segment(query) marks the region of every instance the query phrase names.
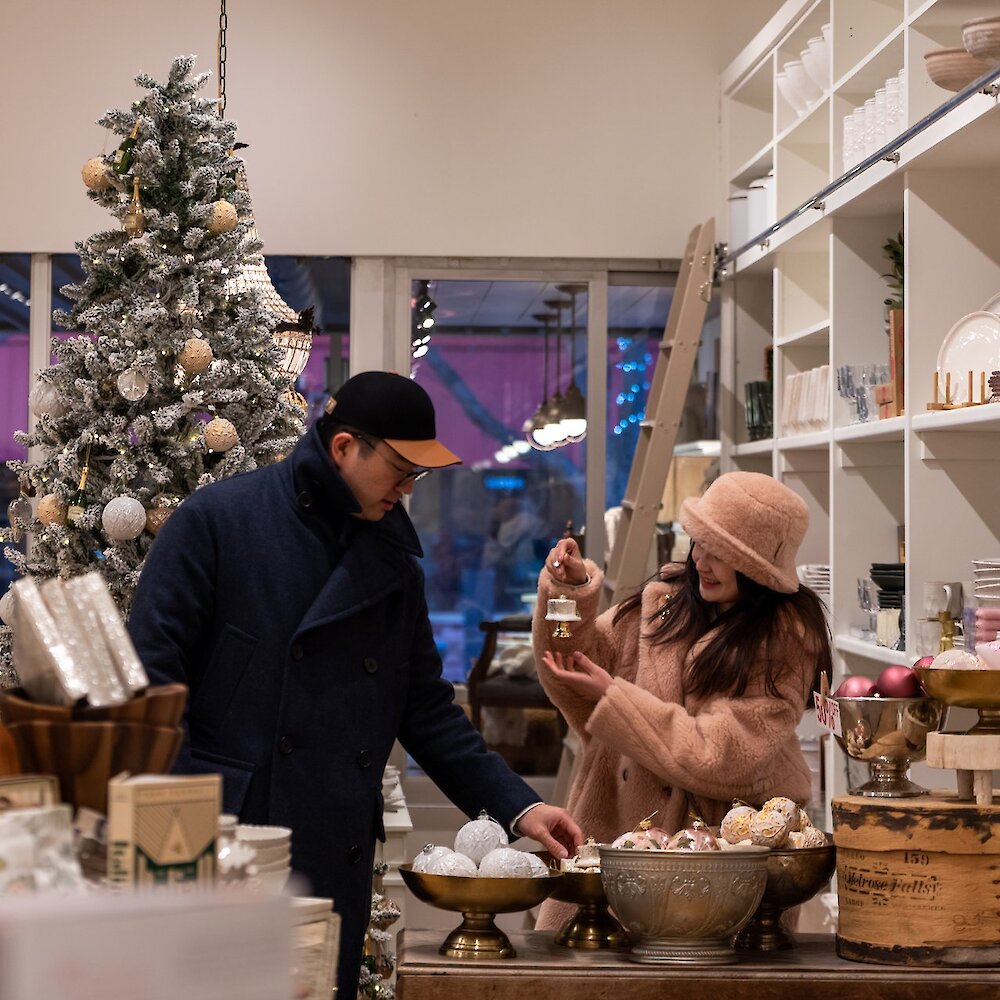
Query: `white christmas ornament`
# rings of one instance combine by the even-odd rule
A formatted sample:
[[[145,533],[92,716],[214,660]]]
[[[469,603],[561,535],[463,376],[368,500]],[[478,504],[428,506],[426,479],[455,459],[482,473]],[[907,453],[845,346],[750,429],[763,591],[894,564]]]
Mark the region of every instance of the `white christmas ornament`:
[[[511,878],[532,877],[532,867],[525,852],[507,847],[500,847],[489,852],[482,860],[479,866],[479,873],[481,877]]]
[[[228,419],[215,417],[205,426],[204,438],[206,447],[209,451],[224,452],[229,451],[239,440],[235,426]]]
[[[549,876],[549,868],[537,855],[525,852],[525,856],[528,860],[531,870],[531,876],[536,878]]]
[[[455,851],[468,857],[474,864],[479,865],[487,854],[497,848],[507,846],[509,842],[508,838],[502,827],[484,812],[480,812],[478,818],[465,824],[457,833],[454,844]]]
[[[450,852],[436,858],[429,862],[423,872],[429,874],[473,877],[478,874],[476,865],[467,857],[456,852]]]
[[[454,853],[446,847],[438,845],[426,844],[422,850],[414,859],[412,863],[412,870],[415,872],[425,872],[429,864],[433,861],[446,855]]]
[[[229,201],[220,200],[212,203],[212,213],[206,224],[208,231],[214,235],[219,235],[229,233],[237,226],[237,210]]]
[[[149,392],[149,382],[142,374],[133,369],[129,369],[118,375],[117,386],[120,393],[126,400],[136,401],[142,398]]]
[[[56,387],[46,382],[37,381],[29,393],[29,407],[34,414],[39,417],[47,415],[55,417],[63,415],[66,411],[59,392]]]
[[[211,346],[204,340],[197,337],[191,337],[186,341],[178,359],[179,365],[191,374],[198,374],[206,370],[214,358]]]
[[[102,514],[102,525],[107,536],[114,540],[127,540],[136,538],[144,530],[146,522],[146,511],[142,504],[134,498],[127,496],[120,496],[113,499],[106,505]]]
[[[13,629],[14,625],[15,607],[15,598],[12,590],[8,589],[0,599],[0,619],[9,627]]]

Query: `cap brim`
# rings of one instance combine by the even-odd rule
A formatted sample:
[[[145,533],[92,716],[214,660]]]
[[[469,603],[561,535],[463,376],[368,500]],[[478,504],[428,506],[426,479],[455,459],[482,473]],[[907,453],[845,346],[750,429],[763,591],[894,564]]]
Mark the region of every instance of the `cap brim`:
[[[433,439],[427,440],[406,440],[385,438],[385,442],[397,452],[403,458],[414,465],[425,468],[434,469],[460,464],[462,460],[438,441]]]

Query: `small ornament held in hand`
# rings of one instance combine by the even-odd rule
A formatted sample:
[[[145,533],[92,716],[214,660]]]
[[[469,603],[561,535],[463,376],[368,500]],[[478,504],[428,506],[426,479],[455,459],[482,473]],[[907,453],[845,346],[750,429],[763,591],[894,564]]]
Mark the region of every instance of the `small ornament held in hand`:
[[[228,419],[216,417],[206,425],[204,434],[205,446],[209,451],[220,452],[226,452],[236,445],[239,439],[235,426]]]
[[[553,638],[570,638],[571,634],[567,623],[571,621],[580,621],[581,619],[577,611],[576,601],[568,599],[563,594],[558,598],[547,600],[547,609],[546,620],[556,622],[557,624],[552,634]]]

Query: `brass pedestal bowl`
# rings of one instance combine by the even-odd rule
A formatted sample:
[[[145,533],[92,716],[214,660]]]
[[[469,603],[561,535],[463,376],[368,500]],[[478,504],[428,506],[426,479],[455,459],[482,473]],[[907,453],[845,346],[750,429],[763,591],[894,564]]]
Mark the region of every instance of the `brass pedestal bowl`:
[[[550,896],[554,900],[576,905],[577,909],[555,935],[555,944],[579,950],[623,949],[628,947],[627,932],[609,911],[607,898],[599,871],[591,872],[581,870],[565,872]],[[540,859],[554,870],[558,871],[558,864],[548,852],[539,852]]]
[[[1000,671],[938,668],[928,667],[914,667],[922,686],[930,697],[946,705],[978,709],[979,719],[967,732],[976,734],[1000,734]]]
[[[413,872],[410,864],[400,866],[400,872],[405,884],[417,898],[437,908],[461,913],[463,917],[461,925],[449,933],[438,952],[448,957],[463,959],[484,959],[513,958],[516,953],[507,935],[495,925],[495,914],[526,910],[540,903],[551,894],[565,876],[555,872],[535,878],[504,878],[452,876]]]
[[[942,709],[940,702],[928,697],[837,697],[842,734],[836,736],[837,743],[846,754],[869,765],[870,780],[851,792],[860,796],[887,798],[910,797],[927,794],[927,790],[909,779],[908,770],[911,762],[925,760],[927,734],[938,729],[941,723]]]
[[[636,962],[694,965],[719,965],[735,963],[739,957],[733,946],[735,937],[751,919],[762,898],[767,878],[768,847],[747,846],[721,851],[649,851],[600,847],[601,877],[612,909],[625,927],[631,942],[629,958]]]
[[[832,877],[836,864],[836,849],[831,842],[824,846],[808,848],[772,850],[768,858],[766,884],[762,900],[752,919],[737,937],[736,948],[765,952],[796,947],[794,936],[780,926],[780,917],[784,910],[804,903],[813,897]]]

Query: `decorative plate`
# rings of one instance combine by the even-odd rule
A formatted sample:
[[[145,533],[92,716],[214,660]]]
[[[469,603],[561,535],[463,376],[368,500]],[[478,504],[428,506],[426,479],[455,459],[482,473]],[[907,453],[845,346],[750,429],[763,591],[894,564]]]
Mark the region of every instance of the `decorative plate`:
[[[938,352],[937,367],[942,397],[948,372],[951,376],[951,403],[968,403],[967,373],[973,371],[973,392],[979,384],[979,373],[985,371],[987,378],[992,371],[1000,369],[1000,316],[985,310],[971,313],[961,318],[952,328],[944,339]]]

